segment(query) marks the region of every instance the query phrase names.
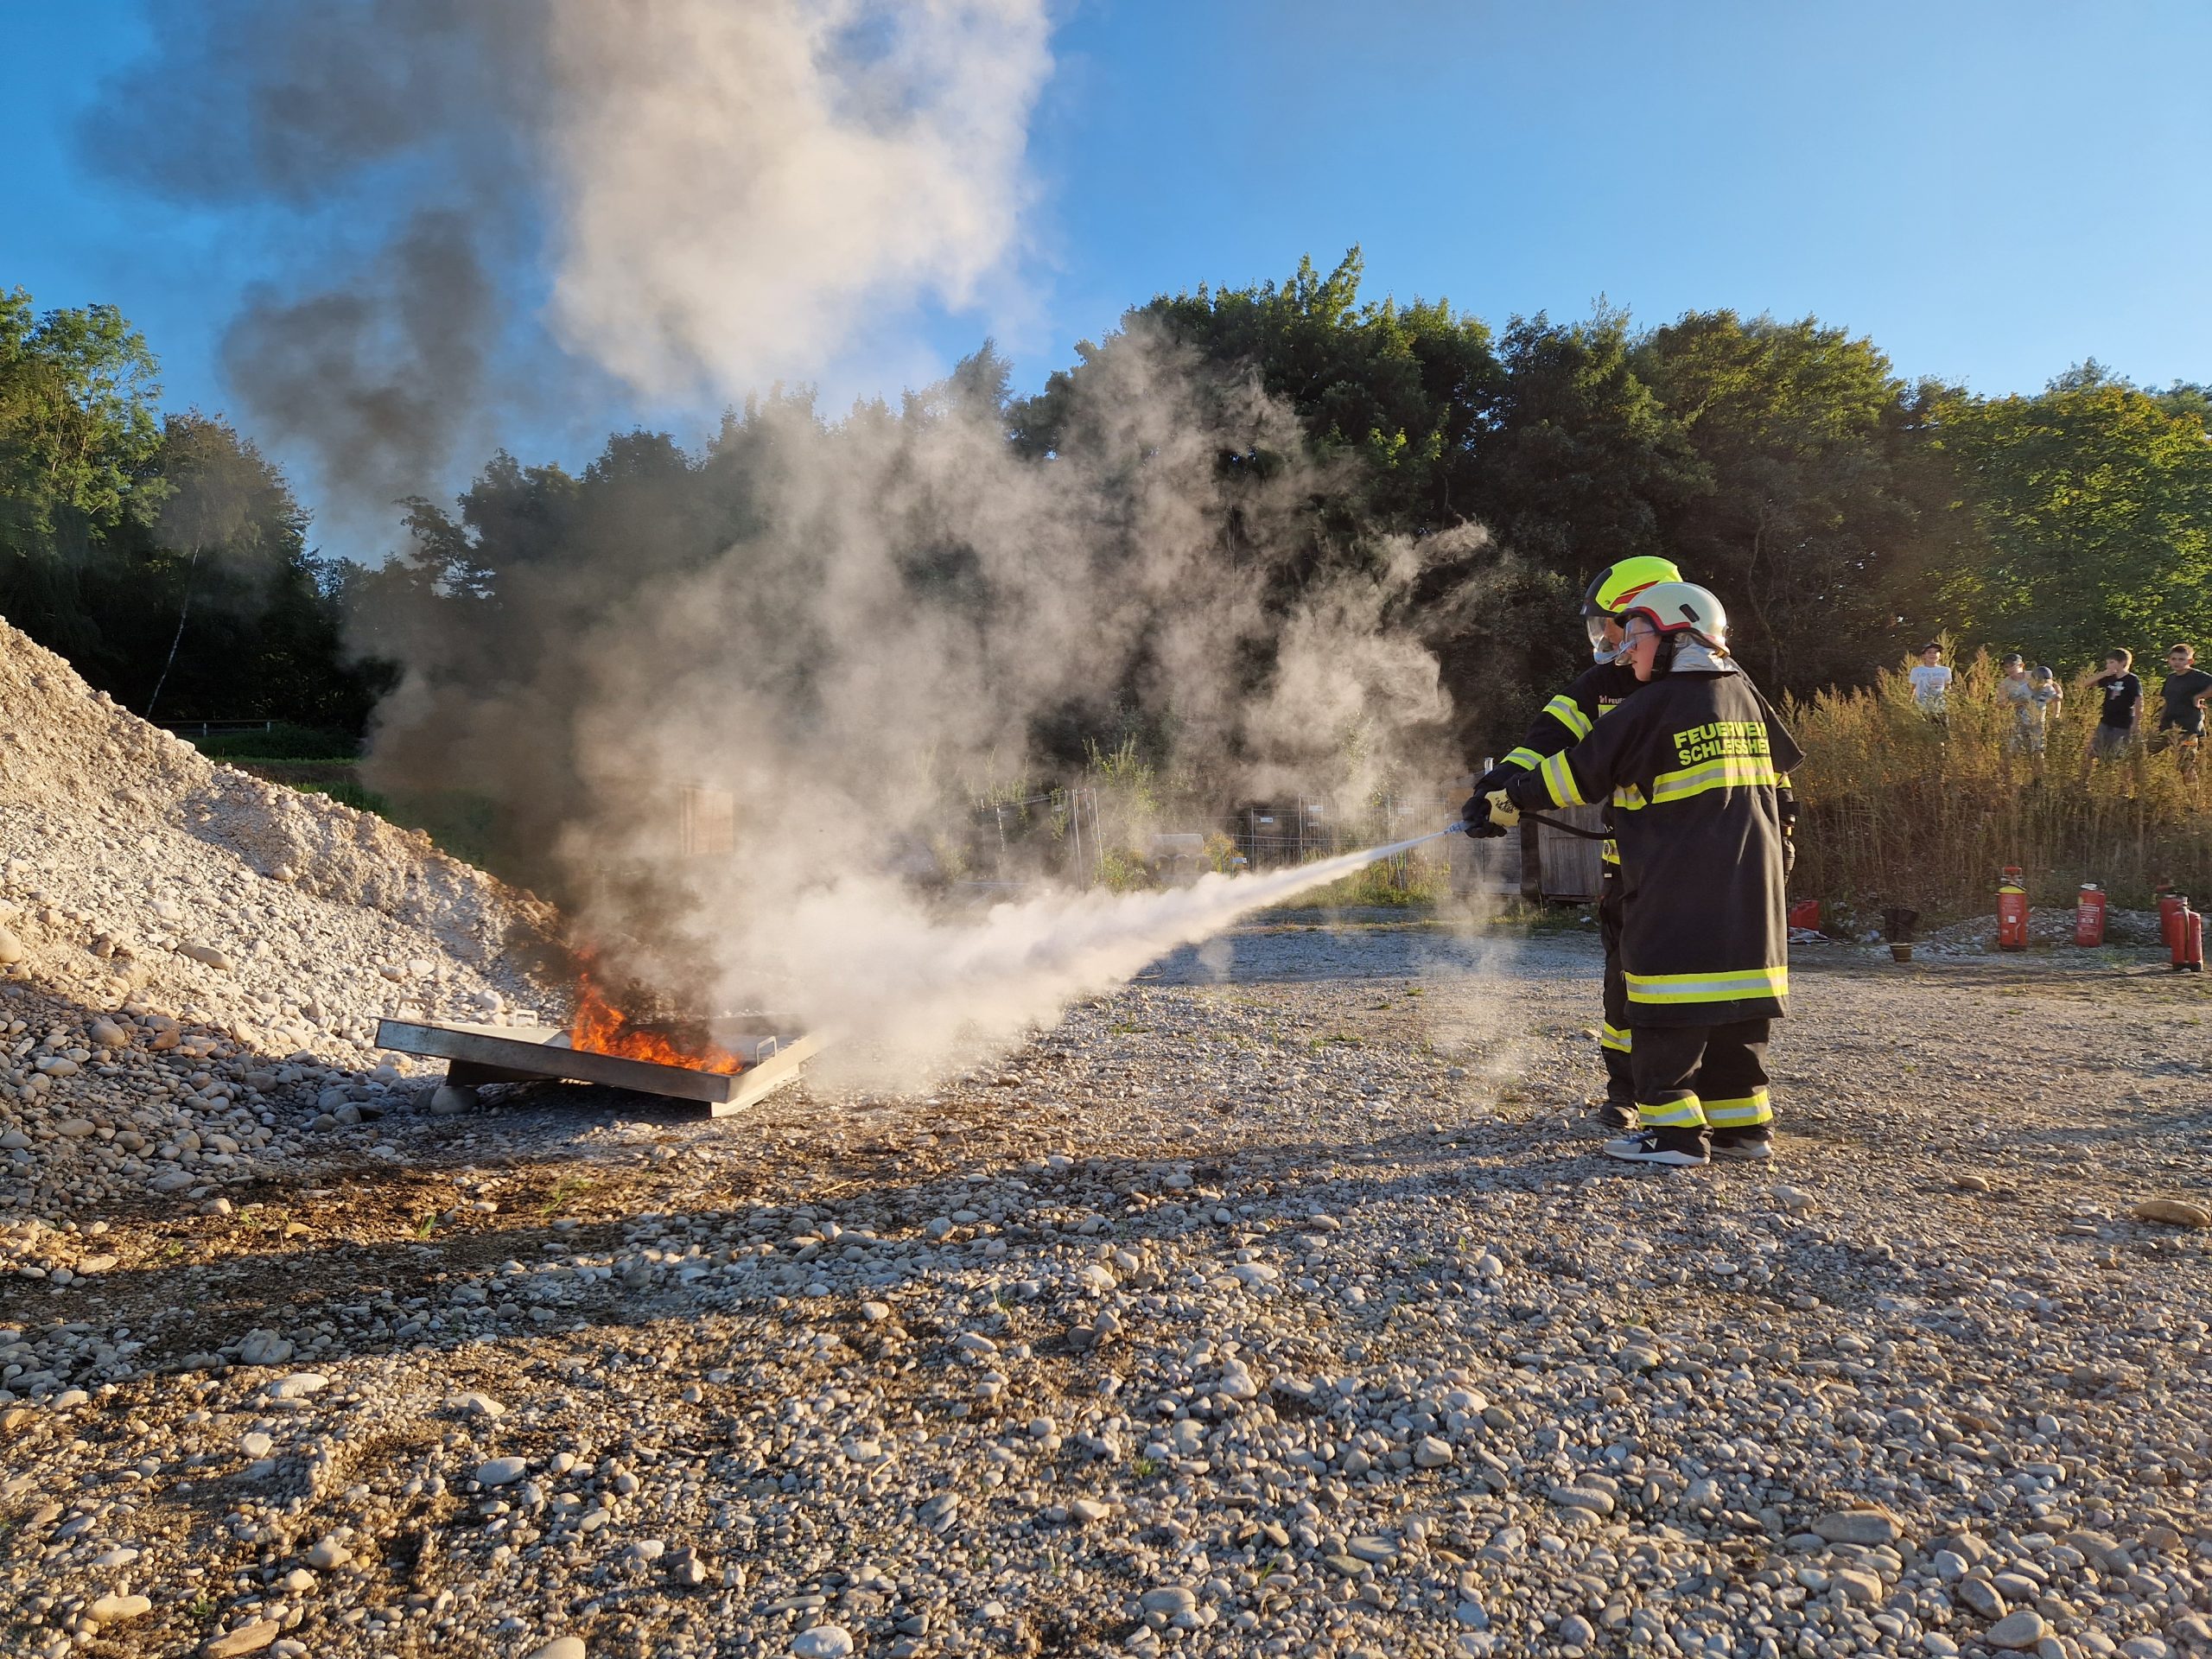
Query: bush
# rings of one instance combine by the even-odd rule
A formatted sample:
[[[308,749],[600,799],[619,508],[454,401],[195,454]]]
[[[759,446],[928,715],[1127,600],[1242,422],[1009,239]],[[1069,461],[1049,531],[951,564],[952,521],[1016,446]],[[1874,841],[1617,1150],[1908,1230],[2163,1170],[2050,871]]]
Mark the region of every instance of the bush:
[[[1910,905],[1932,921],[1988,912],[2003,868],[2019,866],[2034,902],[2069,903],[2081,882],[2099,881],[2121,906],[2148,906],[2160,884],[2212,896],[2212,836],[2195,786],[2183,779],[2171,753],[2137,753],[2132,762],[2090,766],[2086,751],[2100,701],[2085,672],[2069,690],[2063,717],[2049,729],[2043,763],[2013,747],[2014,712],[1998,693],[2001,675],[1984,652],[1961,670],[1950,687],[1946,721],[1939,725],[1920,714],[1904,671],[1884,671],[1869,690],[1822,691],[1785,714],[1808,759],[1796,778],[1802,806],[1794,889],[1866,925],[1885,905]],[[2145,727],[2155,718],[2154,692],[2146,688]]]
[[[200,751],[213,759],[234,764],[245,761],[308,760],[354,761],[359,756],[360,745],[356,738],[279,721],[268,728],[200,735],[184,734]]]

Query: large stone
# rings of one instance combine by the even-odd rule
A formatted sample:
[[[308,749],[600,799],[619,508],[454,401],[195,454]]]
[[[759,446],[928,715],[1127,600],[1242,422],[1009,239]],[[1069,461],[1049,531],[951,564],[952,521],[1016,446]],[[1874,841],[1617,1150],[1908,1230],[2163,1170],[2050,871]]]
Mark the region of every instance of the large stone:
[[[2050,1627],[2041,1614],[2033,1609],[2023,1608],[2010,1613],[1990,1626],[1985,1633],[1985,1640],[1992,1646],[2006,1650],[2024,1650],[2033,1647],[2050,1633]]]
[[[1189,1586],[1177,1585],[1159,1587],[1144,1592],[1140,1601],[1144,1612],[1163,1614],[1170,1618],[1195,1611],[1197,1605],[1196,1592]]]
[[[1968,1578],[1961,1580],[1955,1592],[1956,1599],[1986,1618],[2001,1619],[2008,1611],[2008,1605],[1994,1586],[1984,1579]]]
[[[526,1459],[516,1456],[509,1456],[487,1460],[479,1465],[475,1471],[475,1478],[485,1487],[497,1487],[511,1484],[522,1477],[528,1466]]]
[[[200,1650],[207,1659],[233,1659],[237,1656],[260,1651],[270,1646],[281,1634],[282,1625],[276,1619],[260,1619],[208,1639]]]
[[[27,947],[16,934],[4,927],[0,927],[0,966],[12,966],[23,961],[28,954]]]
[[[582,1639],[572,1635],[563,1635],[552,1638],[531,1652],[525,1659],[588,1659],[588,1649]]]
[[[2136,1219],[2195,1229],[2212,1228],[2212,1208],[2187,1201],[2166,1198],[2154,1198],[2141,1201],[2133,1211]]]
[[[1435,1436],[1424,1436],[1417,1444],[1413,1454],[1414,1465],[1425,1469],[1435,1469],[1450,1465],[1454,1460],[1453,1449],[1447,1442]]]
[[[148,1597],[141,1594],[107,1594],[95,1599],[88,1610],[92,1617],[104,1626],[116,1624],[143,1617],[150,1611],[152,1604]]]
[[[855,1652],[855,1640],[849,1631],[838,1625],[823,1624],[801,1631],[791,1640],[791,1651],[795,1659],[845,1659]]]
[[[1885,1511],[1874,1510],[1851,1510],[1824,1514],[1814,1521],[1810,1529],[1825,1541],[1868,1546],[1893,1544],[1902,1536],[1902,1529],[1896,1516]]]
[[[198,943],[186,943],[178,947],[178,953],[209,967],[226,971],[232,970],[234,965],[230,956],[218,947]]]

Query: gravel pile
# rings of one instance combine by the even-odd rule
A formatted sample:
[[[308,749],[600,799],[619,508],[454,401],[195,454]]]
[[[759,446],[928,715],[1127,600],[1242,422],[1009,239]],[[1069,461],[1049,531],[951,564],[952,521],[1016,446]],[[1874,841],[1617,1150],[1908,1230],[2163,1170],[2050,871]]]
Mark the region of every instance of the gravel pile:
[[[335,1127],[232,1210],[118,1212],[96,1243],[113,1262],[69,1282],[0,1280],[0,1558],[23,1653],[645,1655],[2037,1655],[2164,1659],[2212,1652],[2212,1267],[2203,986],[2035,960],[1876,966],[1846,950],[1802,953],[1798,1011],[1776,1048],[1785,1159],[1772,1171],[1638,1172],[1591,1156],[1595,945],[1573,935],[1522,940],[1395,924],[1246,928],[924,1099],[780,1094],[749,1119],[711,1124],[561,1086],[492,1090],[480,1112]]]
[[[368,1048],[378,1016],[410,1010],[481,1020],[531,1014],[545,995],[521,970],[550,926],[544,908],[372,816],[223,767],[88,688],[65,662],[0,621],[0,1222],[29,1215],[48,1223],[95,1202],[138,1193],[203,1202],[302,1151],[302,1135],[413,1098],[404,1071]],[[50,1234],[24,1224],[0,1246],[19,1269],[53,1272]]]

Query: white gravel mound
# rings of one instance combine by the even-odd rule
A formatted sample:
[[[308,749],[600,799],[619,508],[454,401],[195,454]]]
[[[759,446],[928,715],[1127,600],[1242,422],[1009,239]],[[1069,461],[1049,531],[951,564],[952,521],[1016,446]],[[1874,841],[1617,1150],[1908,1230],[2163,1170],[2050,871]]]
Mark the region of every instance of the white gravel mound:
[[[218,763],[94,691],[63,660],[0,620],[0,1211],[20,1205],[38,1213],[138,1184],[168,1192],[251,1176],[255,1138],[275,1139],[275,1097],[288,1090],[326,1110],[368,1104],[404,1082],[391,1065],[365,1080],[377,1018],[404,1012],[486,1020],[535,1011],[546,995],[524,974],[553,924],[547,906],[435,850],[426,838],[326,798],[267,783]],[[193,1176],[212,1136],[238,1144],[199,1180]],[[143,1105],[149,1086],[156,1100],[190,1097],[183,1114]]]

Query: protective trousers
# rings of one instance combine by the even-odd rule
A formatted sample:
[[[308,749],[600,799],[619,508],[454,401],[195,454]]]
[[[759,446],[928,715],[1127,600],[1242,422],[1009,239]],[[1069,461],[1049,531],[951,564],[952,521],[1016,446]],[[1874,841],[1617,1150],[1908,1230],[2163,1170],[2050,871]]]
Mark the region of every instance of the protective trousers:
[[[1636,1027],[1631,1054],[1638,1120],[1645,1128],[1755,1130],[1772,1122],[1765,1062],[1770,1021],[1758,1020],[1710,1026]]]
[[[1602,866],[1601,890],[1596,908],[1603,951],[1601,1046],[1607,1077],[1606,1098],[1609,1104],[1632,1110],[1637,1098],[1631,1065],[1632,1043],[1625,977],[1620,961],[1620,944],[1624,913],[1624,884],[1618,863],[1607,862]]]

